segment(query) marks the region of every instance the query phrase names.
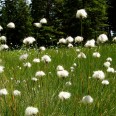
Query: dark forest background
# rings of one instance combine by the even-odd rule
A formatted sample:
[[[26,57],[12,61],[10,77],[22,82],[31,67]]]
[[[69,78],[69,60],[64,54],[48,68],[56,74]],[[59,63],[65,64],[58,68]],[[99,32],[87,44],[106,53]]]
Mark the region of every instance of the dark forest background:
[[[1,35],[5,35],[7,38],[7,43],[9,46],[12,42],[12,45],[22,45],[22,42],[25,37],[32,36],[37,40],[38,45],[51,45],[52,43],[56,44],[59,38],[70,36],[75,37],[81,34],[80,27],[80,21],[77,17],[76,19],[76,14],[77,10],[81,9],[85,9],[88,15],[87,19],[83,19],[83,36],[85,41],[89,39],[96,39],[99,34],[103,33],[107,34],[110,40],[111,40],[111,31],[113,31],[115,37],[116,27],[116,0],[31,0],[31,4],[28,4],[26,0],[0,0],[0,25],[4,28],[1,32]],[[33,23],[38,22],[43,18],[46,18],[48,23],[43,25],[42,28],[38,28],[33,25]],[[14,22],[17,28],[13,29],[9,29],[6,25],[10,22]]]

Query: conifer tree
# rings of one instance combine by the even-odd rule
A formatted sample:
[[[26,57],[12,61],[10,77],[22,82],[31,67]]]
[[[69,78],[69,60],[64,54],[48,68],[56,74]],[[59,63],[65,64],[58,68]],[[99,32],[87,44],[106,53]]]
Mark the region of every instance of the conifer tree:
[[[114,31],[114,37],[116,34],[116,11],[115,13],[116,9],[116,0],[107,0],[108,6],[109,4],[108,13],[108,18],[109,28],[110,32],[111,30]]]
[[[30,13],[29,7],[26,2],[25,0],[5,0],[3,5],[2,8],[1,24],[4,26],[4,32],[7,37],[8,44],[12,44],[14,46],[23,44],[22,43],[22,39],[23,41],[24,37],[32,35],[32,19]],[[13,22],[16,26],[16,28],[15,29],[11,29],[7,28],[7,24],[10,22]]]

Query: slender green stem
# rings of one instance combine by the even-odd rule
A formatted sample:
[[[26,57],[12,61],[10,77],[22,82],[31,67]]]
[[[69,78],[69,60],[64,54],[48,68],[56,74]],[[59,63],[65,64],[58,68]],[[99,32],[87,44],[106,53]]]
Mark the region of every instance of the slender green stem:
[[[81,37],[82,35],[82,17],[81,19]]]

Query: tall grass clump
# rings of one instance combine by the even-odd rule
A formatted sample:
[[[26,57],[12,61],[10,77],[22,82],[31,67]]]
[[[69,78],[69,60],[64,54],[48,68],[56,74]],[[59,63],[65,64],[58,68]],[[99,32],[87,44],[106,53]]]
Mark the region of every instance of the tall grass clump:
[[[67,49],[68,48],[46,49],[45,51],[41,51],[33,49],[28,50],[0,51],[0,65],[4,67],[0,72],[0,79],[1,77],[0,86],[0,114],[2,115],[17,116],[21,116],[25,115],[25,111],[27,107],[34,107],[39,109],[37,115],[42,116],[61,116],[66,115],[71,116],[75,115],[84,116],[89,116],[87,115],[94,116],[92,115],[98,116],[100,115],[105,116],[114,115],[116,114],[115,109],[116,104],[115,103],[115,84],[116,64],[115,66],[116,58],[115,60],[116,45],[115,44],[111,45],[106,45],[93,48],[89,49],[89,48],[78,47]],[[103,71],[105,77],[102,81],[102,79],[99,78],[100,74],[97,74],[96,77],[93,77],[93,73],[99,70]],[[105,67],[103,63],[107,61],[111,63],[110,67],[114,68],[114,73],[112,70],[108,71],[109,67]],[[50,57],[50,62],[42,61],[42,57],[46,55]],[[78,57],[78,55],[83,52],[86,56],[86,58]],[[92,54],[99,51],[100,57],[94,56]],[[62,70],[62,74],[59,76],[57,73],[58,70]],[[89,97],[84,100],[87,95],[92,97],[92,103]],[[103,80],[108,80],[109,84],[105,83],[106,82],[102,83]],[[39,59],[38,62],[34,62],[34,58]],[[6,88],[7,94],[1,90]],[[43,76],[42,73],[35,74],[40,71],[45,73]],[[64,94],[59,97],[60,92],[64,92]],[[62,68],[57,69],[58,65],[62,66]],[[68,75],[65,74],[64,70],[68,71]],[[70,94],[69,98],[65,92]],[[21,58],[22,55],[22,60]]]

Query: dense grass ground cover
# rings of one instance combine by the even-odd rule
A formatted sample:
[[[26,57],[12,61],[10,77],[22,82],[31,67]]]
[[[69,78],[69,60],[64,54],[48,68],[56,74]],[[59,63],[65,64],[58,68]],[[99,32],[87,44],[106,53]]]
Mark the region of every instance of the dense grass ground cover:
[[[25,109],[29,106],[37,107],[39,110],[38,116],[115,116],[116,114],[116,73],[111,73],[107,72],[107,68],[103,66],[104,63],[108,57],[112,57],[111,67],[116,68],[116,44],[111,45],[105,45],[89,49],[89,48],[78,47],[72,48],[66,48],[48,49],[41,52],[35,49],[25,50],[3,51],[0,52],[0,58],[1,60],[0,65],[5,67],[4,72],[0,74],[0,89],[6,88],[8,91],[8,95],[4,96],[4,95],[0,96],[0,116],[24,116],[25,112]],[[101,80],[90,78],[93,74],[93,72],[98,70],[102,70],[105,74],[105,79],[109,80],[109,85],[103,85]],[[69,76],[66,78],[58,78],[57,73],[56,66],[61,65],[69,72]],[[45,54],[49,55],[51,59],[51,63],[46,63],[42,62],[38,63],[34,63],[33,60],[35,58],[40,58]],[[58,94],[62,91],[66,91],[71,93],[71,98],[64,100],[59,99]],[[85,104],[81,103],[82,98],[86,95],[90,95],[94,99],[93,103],[89,104]],[[46,75],[43,77],[35,77],[39,80],[35,82],[31,80],[35,75],[36,72],[41,70],[44,71]],[[79,54],[76,49],[79,49],[86,54],[87,58],[85,59],[76,57]],[[19,60],[19,56],[26,53],[30,56],[24,61]],[[101,58],[94,58],[92,55],[95,51],[101,54]],[[19,96],[15,96],[12,94],[14,90],[19,90],[22,94]],[[30,62],[31,66],[30,68],[22,66],[26,62]],[[71,82],[71,85],[66,85],[66,82]],[[70,67],[74,67],[74,71],[71,71]],[[72,66],[75,62],[78,66]]]

